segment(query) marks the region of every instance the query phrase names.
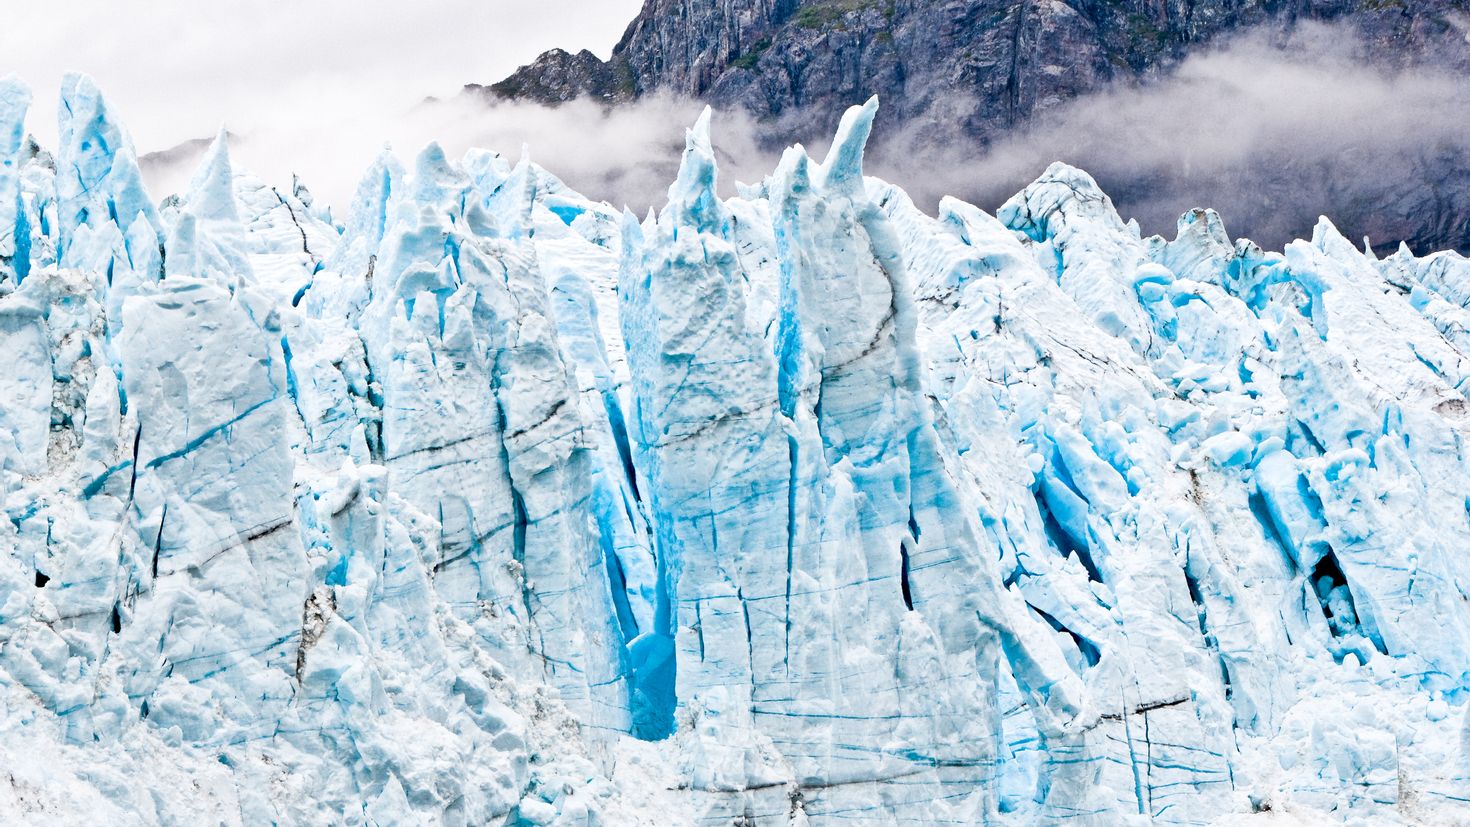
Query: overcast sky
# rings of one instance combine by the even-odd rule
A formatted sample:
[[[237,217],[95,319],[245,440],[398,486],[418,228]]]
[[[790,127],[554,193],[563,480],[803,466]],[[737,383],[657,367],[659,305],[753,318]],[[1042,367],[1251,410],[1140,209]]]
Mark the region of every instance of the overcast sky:
[[[605,57],[640,7],[640,0],[230,0],[145,0],[47,0],[10,4],[0,31],[0,74],[14,72],[31,84],[35,99],[28,126],[43,143],[54,147],[57,89],[65,71],[84,71],[96,78],[133,137],[139,154],[162,149],[192,138],[211,136],[223,124],[246,140],[237,153],[275,173],[277,140],[259,139],[252,153],[249,137],[265,132],[281,133],[287,124],[298,140],[309,136],[317,152],[331,151],[356,169],[364,169],[393,130],[388,124],[428,96],[451,96],[469,82],[492,83],[549,48],[589,49]],[[395,147],[409,155],[416,147]]]
[[[528,104],[491,105],[455,96],[465,83],[494,83],[548,48],[587,49],[606,57],[642,0],[32,0],[11,3],[0,31],[0,74],[19,73],[36,92],[28,127],[46,146],[56,146],[56,97],[63,72],[84,71],[96,78],[142,155],[230,129],[235,164],[281,186],[297,173],[319,199],[345,212],[360,177],[386,143],[407,163],[429,141],[439,141],[452,157],[474,145],[517,158],[526,144],[531,157],[589,196],[641,209],[660,203],[677,167],[685,131],[702,104],[656,96],[609,110],[586,100],[552,110]],[[943,194],[961,195],[990,210],[1059,158],[1095,172],[1149,232],[1172,232],[1173,218],[1196,205],[1224,207],[1228,226],[1273,245],[1309,229],[1318,214],[1380,216],[1380,232],[1413,231],[1413,207],[1443,169],[1459,171],[1470,151],[1462,101],[1470,100],[1470,80],[1429,69],[1395,74],[1372,68],[1364,58],[1369,47],[1341,28],[1302,26],[1287,50],[1270,37],[1247,33],[1191,56],[1172,75],[1141,86],[1103,90],[1054,108],[1028,128],[985,148],[958,138],[916,153],[892,127],[876,136],[868,169],[908,188],[920,205],[931,210]],[[756,141],[757,127],[743,112],[721,112],[713,124],[723,183],[759,181],[776,164],[776,155]],[[198,154],[170,163],[144,163],[145,178],[155,199],[185,189]],[[431,95],[445,102],[420,106]]]

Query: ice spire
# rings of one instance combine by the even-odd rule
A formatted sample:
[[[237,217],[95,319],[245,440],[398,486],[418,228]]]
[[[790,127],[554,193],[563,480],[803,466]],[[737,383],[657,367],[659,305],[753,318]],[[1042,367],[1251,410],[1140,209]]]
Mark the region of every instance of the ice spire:
[[[539,177],[535,166],[532,161],[528,145],[523,145],[519,159],[506,179],[495,192],[486,199],[486,209],[513,238],[521,232],[520,228],[529,226],[539,188]]]
[[[839,126],[832,146],[821,168],[820,180],[827,188],[851,192],[863,187],[863,172],[862,167],[865,149],[879,105],[878,98],[874,96],[862,105],[850,108],[844,115]]]
[[[693,226],[706,231],[716,230],[725,220],[717,193],[718,171],[710,136],[712,110],[707,105],[692,127],[686,131],[686,145],[677,179],[668,191],[668,213],[680,225]]]
[[[0,151],[7,161],[18,153],[23,142],[24,128],[24,120],[32,98],[30,88],[13,73],[0,79]],[[6,163],[7,169],[12,165]]]
[[[229,151],[229,132],[222,126],[211,145],[201,166],[191,181],[188,209],[199,219],[239,221],[239,217],[233,189],[234,173]]]
[[[366,245],[376,247],[386,233],[389,207],[393,195],[400,186],[405,176],[403,165],[386,145],[360,180],[348,212],[347,223],[348,234],[355,238],[360,237]]]
[[[160,224],[155,206],[142,185],[135,154],[130,141],[113,117],[99,89],[89,76],[69,73],[63,81],[60,99],[57,192],[59,204],[59,242],[58,257],[64,265],[77,266],[92,263],[78,260],[72,249],[86,235],[81,228],[113,223],[117,226],[119,235],[128,230],[141,215],[156,235]],[[84,258],[98,253],[89,244]]]
[[[29,269],[29,228],[21,195],[19,177],[20,153],[24,132],[24,120],[31,101],[30,89],[14,75],[0,79],[0,262],[9,261],[9,268],[0,269],[0,281],[4,281],[12,271],[17,281],[24,279]]]
[[[189,276],[218,279],[226,282],[254,278],[246,251],[247,246],[234,192],[234,174],[228,147],[228,134],[222,127],[193,179],[183,211],[169,238],[166,266],[168,276]]]
[[[461,205],[464,192],[471,186],[466,175],[451,163],[441,145],[431,141],[419,154],[415,160],[412,188],[415,200],[422,204],[433,204],[457,211]]]

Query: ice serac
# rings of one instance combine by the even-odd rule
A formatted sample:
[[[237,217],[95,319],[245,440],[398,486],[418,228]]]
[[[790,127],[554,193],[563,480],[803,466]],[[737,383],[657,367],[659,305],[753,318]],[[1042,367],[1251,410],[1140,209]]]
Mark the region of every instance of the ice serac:
[[[709,111],[691,129],[667,203],[644,219],[583,198],[534,162],[476,149],[457,161],[433,144],[407,165],[385,151],[339,219],[298,182],[274,187],[234,165],[222,132],[187,191],[156,206],[144,191],[127,137],[89,78],[66,79],[56,156],[21,138],[29,92],[17,80],[0,81],[0,640],[0,810],[24,823],[577,825],[1240,824],[1294,816],[1325,823],[1456,824],[1470,812],[1470,470],[1465,459],[1470,265],[1456,254],[1365,256],[1327,223],[1278,254],[1230,237],[1214,211],[1186,212],[1173,239],[1140,237],[1086,173],[1058,163],[993,215],[949,198],[931,215],[862,168],[877,101],[849,110],[822,162],[793,147],[770,178],[723,198]]]
[[[7,281],[17,283],[27,275],[30,265],[30,233],[20,183],[25,116],[30,104],[30,90],[14,76],[0,77],[0,262],[5,267],[0,273],[0,283]]]
[[[144,264],[162,264],[157,254],[159,238],[149,239],[147,229],[158,235],[160,224],[156,207],[144,189],[131,141],[113,118],[103,96],[89,76],[71,74],[64,79],[60,102],[60,149],[56,163],[55,190],[59,226],[55,230],[58,264],[80,268],[123,267],[156,277]]]
[[[789,808],[811,819],[897,818],[912,824],[981,819],[988,810],[999,733],[993,723],[998,658],[1012,656],[1049,715],[1076,716],[1076,681],[1038,620],[1019,617],[1020,601],[1003,589],[974,515],[962,510],[922,394],[914,315],[896,237],[862,187],[861,156],[875,101],[846,118],[827,161],[818,167],[799,149],[789,152],[768,188],[781,269],[776,319],[750,327],[731,217],[714,195],[715,171],[705,118],[690,133],[682,168],[665,211],[641,228],[629,227],[622,278],[625,331],[652,509],[673,617],[679,706],[692,731],[685,735],[702,818],[717,820]]]

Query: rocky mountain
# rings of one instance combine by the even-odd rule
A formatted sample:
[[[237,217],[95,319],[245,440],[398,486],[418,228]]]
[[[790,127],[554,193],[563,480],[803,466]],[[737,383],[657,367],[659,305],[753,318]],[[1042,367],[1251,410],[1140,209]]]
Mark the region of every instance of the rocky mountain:
[[[552,51],[495,85],[467,87],[471,94],[555,103],[586,94],[615,104],[659,92],[698,97],[720,107],[743,107],[765,121],[767,138],[778,144],[812,140],[847,107],[877,94],[885,103],[878,125],[879,143],[904,131],[905,146],[973,143],[976,157],[993,141],[1082,95],[1115,85],[1145,82],[1165,75],[1182,59],[1245,30],[1264,29],[1282,38],[1303,21],[1333,22],[1359,43],[1365,59],[1390,71],[1429,65],[1461,76],[1470,75],[1470,14],[1458,0],[865,0],[648,0],[606,62],[589,53]],[[1291,218],[1290,234],[1306,233],[1319,212],[1331,213],[1353,235],[1369,234],[1385,250],[1403,240],[1420,249],[1470,248],[1470,181],[1456,174],[1447,197],[1437,192],[1433,212],[1422,206],[1412,215],[1379,215],[1385,207],[1441,183],[1442,176],[1470,168],[1470,155],[1457,146],[1451,157],[1409,170],[1389,192],[1355,188],[1346,180],[1335,203],[1322,203]],[[1106,179],[1124,212],[1158,195],[1162,185],[1123,174]],[[1239,186],[1265,190],[1261,203],[1290,201],[1301,181],[1261,176]],[[1297,166],[1305,159],[1272,157],[1262,165]]]
[[[553,50],[498,84],[477,88],[491,95],[554,102],[581,94],[622,101],[661,90],[704,98],[717,105],[738,105],[767,118],[799,112],[807,125],[796,138],[814,138],[848,106],[877,94],[886,103],[882,120],[952,122],[974,137],[991,137],[1056,104],[1111,82],[1139,77],[1166,67],[1202,43],[1260,23],[1286,27],[1301,19],[1348,21],[1375,49],[1376,58],[1393,65],[1429,61],[1470,71],[1469,15],[1454,0],[1330,0],[1298,3],[1244,0],[1146,2],[986,0],[649,0],[607,60]]]

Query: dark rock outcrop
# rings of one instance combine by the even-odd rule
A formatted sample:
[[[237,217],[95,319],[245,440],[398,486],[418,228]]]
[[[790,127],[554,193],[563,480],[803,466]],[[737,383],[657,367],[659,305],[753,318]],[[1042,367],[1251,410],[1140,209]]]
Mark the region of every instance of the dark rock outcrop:
[[[525,67],[507,79],[489,86],[470,85],[465,88],[469,92],[500,99],[530,100],[550,104],[565,102],[584,96],[611,101],[629,100],[635,95],[636,85],[625,61],[604,62],[586,49],[572,54],[560,49],[554,49],[541,55],[532,66]]]
[[[961,139],[986,144],[1065,102],[1110,84],[1156,77],[1202,45],[1252,27],[1285,34],[1303,20],[1336,22],[1358,34],[1371,61],[1393,69],[1428,64],[1470,76],[1470,17],[1461,0],[647,0],[608,60],[553,50],[496,85],[471,88],[484,96],[556,103],[586,95],[616,103],[659,92],[698,97],[718,106],[746,108],[765,123],[773,143],[819,138],[848,106],[876,93],[883,101],[878,133],[892,135],[902,128],[930,144]],[[1435,214],[1396,215],[1408,188],[1382,202],[1396,216],[1386,222],[1342,216],[1344,224],[1387,242],[1410,238],[1419,246],[1470,247],[1470,192],[1435,193]],[[1126,210],[1129,187],[1114,182]]]
[[[884,118],[905,123],[931,118],[961,125],[968,134],[987,138],[1063,101],[1116,80],[1139,77],[1179,59],[1193,47],[1228,32],[1272,22],[1285,27],[1301,19],[1346,20],[1359,29],[1378,61],[1398,65],[1427,61],[1470,71],[1469,17],[1457,0],[1174,0],[1071,0],[648,0],[607,62],[585,51],[575,55],[555,49],[487,90],[496,96],[553,103],[584,95],[619,101],[662,90],[742,107],[768,119],[799,111],[815,135],[826,130],[852,102],[877,93],[884,101]]]

